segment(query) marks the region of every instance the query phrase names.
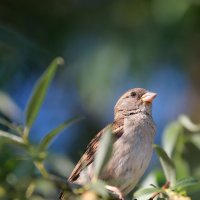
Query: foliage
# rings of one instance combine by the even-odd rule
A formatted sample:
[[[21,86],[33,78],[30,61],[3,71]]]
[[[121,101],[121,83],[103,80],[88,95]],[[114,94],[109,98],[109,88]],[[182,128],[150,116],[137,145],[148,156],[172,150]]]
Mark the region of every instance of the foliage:
[[[44,99],[46,93],[58,66],[64,62],[61,58],[56,58],[38,81],[35,86],[30,99],[27,105],[26,112],[25,125],[21,125],[8,121],[4,119],[0,119],[0,123],[2,126],[2,130],[0,130],[0,150],[1,161],[0,172],[0,199],[20,199],[41,200],[58,198],[59,190],[64,190],[64,195],[63,199],[80,199],[84,200],[113,199],[119,199],[116,195],[109,192],[105,187],[106,183],[98,179],[111,154],[113,141],[111,131],[108,127],[100,142],[101,148],[99,148],[95,158],[95,176],[91,183],[83,186],[67,183],[60,178],[59,174],[49,172],[46,168],[45,163],[49,158],[48,151],[48,147],[57,134],[70,125],[80,119],[76,117],[66,121],[45,135],[39,144],[34,144],[30,139],[31,128],[37,116]],[[156,181],[150,183],[147,187],[140,189],[134,193],[134,198],[141,199],[151,199],[155,198],[162,199],[169,199],[173,200],[190,199],[190,195],[194,199],[198,199],[200,184],[197,179],[200,179],[200,165],[198,162],[200,150],[200,125],[193,124],[187,116],[180,116],[177,121],[173,122],[167,126],[163,136],[163,142],[162,147],[154,144],[154,148],[160,160],[162,167],[164,176],[157,177],[159,169],[156,169],[151,173]],[[58,164],[58,155],[54,157],[53,162]],[[189,195],[187,197],[186,188]]]
[[[167,199],[198,199],[200,186],[200,181],[199,183],[200,176],[199,172],[200,168],[200,162],[198,161],[198,157],[200,149],[199,140],[200,142],[200,125],[194,124],[186,115],[181,115],[178,119],[167,126],[164,132],[162,145],[167,150],[168,154],[164,151],[164,149],[157,145],[153,145],[160,160],[163,170],[165,177],[163,181],[163,176],[158,176],[159,170],[154,170],[151,174],[153,178],[151,180],[151,184],[154,184],[153,187],[149,187],[141,189],[135,192],[135,197],[142,197],[146,199],[158,194],[158,198]],[[186,188],[188,193],[190,197],[187,197],[186,192]],[[163,185],[162,184],[163,182],[167,182]],[[192,162],[193,158],[196,160]]]
[[[5,131],[1,130],[0,135],[2,139],[0,145],[1,149],[5,148],[7,150],[3,152],[2,151],[1,156],[3,163],[1,170],[2,171],[1,175],[0,173],[1,179],[6,180],[0,185],[0,197],[7,199],[45,199],[41,196],[45,196],[50,200],[53,195],[57,194],[57,191],[55,185],[59,183],[58,179],[48,173],[45,167],[44,162],[48,154],[47,149],[51,142],[54,137],[60,132],[68,126],[77,121],[79,118],[70,119],[66,121],[53,130],[46,134],[46,135],[39,144],[35,144],[31,142],[29,137],[31,128],[37,116],[44,99],[46,93],[50,83],[52,80],[58,66],[63,63],[63,58],[56,58],[51,64],[35,85],[34,90],[29,101],[27,105],[26,111],[25,126],[15,124],[5,120],[6,119],[1,119],[0,123],[6,128],[10,130],[10,132]],[[35,168],[40,172],[42,176],[39,176],[37,172],[35,172]],[[8,192],[14,190],[13,192]]]

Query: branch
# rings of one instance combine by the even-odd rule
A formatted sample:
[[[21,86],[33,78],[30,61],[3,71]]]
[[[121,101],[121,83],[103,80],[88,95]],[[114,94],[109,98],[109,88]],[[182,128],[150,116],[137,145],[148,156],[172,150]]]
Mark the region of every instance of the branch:
[[[69,200],[69,198],[65,196],[64,197],[64,193],[67,193],[67,195],[72,196],[78,196],[77,192],[74,191],[82,191],[84,192],[83,186],[75,183],[70,183],[67,181],[62,181],[64,180],[55,176],[51,176],[47,179],[50,180],[56,185],[56,186],[62,190],[62,192],[60,194],[59,199],[62,200]],[[109,190],[107,190],[108,194],[109,195],[108,200],[121,200],[121,198],[115,193]]]

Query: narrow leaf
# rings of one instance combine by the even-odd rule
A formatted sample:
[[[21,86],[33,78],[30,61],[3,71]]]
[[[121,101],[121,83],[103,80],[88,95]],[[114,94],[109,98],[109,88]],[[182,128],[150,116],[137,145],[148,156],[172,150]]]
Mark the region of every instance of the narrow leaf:
[[[180,123],[181,122],[174,121],[176,122],[173,122],[168,125],[167,126],[164,131],[162,141],[162,145],[165,150],[170,157],[173,153],[176,146],[177,140],[179,135],[182,133],[183,127]]]
[[[96,182],[91,183],[90,188],[91,186],[92,191],[93,190],[99,195],[106,199],[107,199],[109,195],[108,196],[108,192],[105,186],[106,186],[106,183],[101,180],[97,180]]]
[[[10,142],[22,145],[24,145],[24,142],[22,138],[18,136],[11,134],[7,132],[3,131],[0,130],[0,137],[3,137],[9,140]]]
[[[200,124],[197,124],[193,123],[189,117],[185,115],[181,115],[178,120],[179,120],[180,123],[188,130],[192,132],[199,132],[200,130]]]
[[[35,120],[37,116],[44,99],[45,96],[49,85],[52,80],[58,66],[59,65],[63,63],[63,59],[61,58],[55,58],[48,68],[40,78],[37,82],[34,88],[33,92],[26,108],[26,119],[25,123],[27,128],[30,129]]]
[[[152,194],[157,193],[163,192],[163,189],[159,188],[142,188],[144,189],[140,189],[135,192],[134,195],[135,198],[138,198],[143,196]]]
[[[18,126],[14,124],[13,124],[6,120],[2,118],[0,118],[0,124],[14,131],[18,134],[21,135],[22,134],[22,130],[20,130],[20,126],[18,124]]]
[[[46,149],[51,143],[55,136],[56,136],[63,130],[74,123],[82,119],[83,118],[78,117],[74,117],[76,118],[73,118],[69,120],[68,120],[61,124],[57,127],[48,133],[42,140],[39,146],[40,150],[42,151]]]
[[[0,92],[0,112],[5,116],[12,121],[14,121],[18,123],[21,123],[22,121],[22,112],[21,110],[9,95],[1,91]]]
[[[168,181],[173,185],[175,182],[176,178],[175,167],[173,161],[169,158],[167,154],[164,150],[164,149],[157,145],[153,145],[154,149],[155,149],[157,154],[159,157],[164,173],[167,180]]]
[[[11,128],[9,129],[13,128],[13,125],[8,121],[2,118],[0,118],[0,124],[7,127],[7,128]]]
[[[96,179],[101,173],[103,169],[107,163],[112,153],[113,136],[110,127],[108,127],[103,134],[101,139],[99,145],[98,151],[96,153],[94,163],[94,168],[95,166],[94,173]]]
[[[177,189],[181,188],[182,189],[193,185],[198,183],[198,180],[197,179],[192,177],[187,177],[189,178],[185,178],[177,181],[174,187],[171,188],[173,189]]]

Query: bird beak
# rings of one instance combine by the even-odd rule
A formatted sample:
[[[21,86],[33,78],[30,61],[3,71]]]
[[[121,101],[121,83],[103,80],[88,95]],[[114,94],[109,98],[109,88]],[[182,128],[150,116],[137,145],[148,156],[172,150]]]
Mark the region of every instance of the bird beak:
[[[141,98],[143,102],[150,103],[152,103],[153,99],[157,96],[157,94],[152,92],[146,92]]]

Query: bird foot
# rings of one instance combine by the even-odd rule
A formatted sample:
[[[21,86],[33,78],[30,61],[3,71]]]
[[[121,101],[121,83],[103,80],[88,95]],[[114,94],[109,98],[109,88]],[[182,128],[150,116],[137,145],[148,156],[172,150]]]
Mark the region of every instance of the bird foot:
[[[121,192],[118,188],[114,186],[106,185],[106,189],[107,189],[117,195],[120,200],[124,200],[124,198]]]

